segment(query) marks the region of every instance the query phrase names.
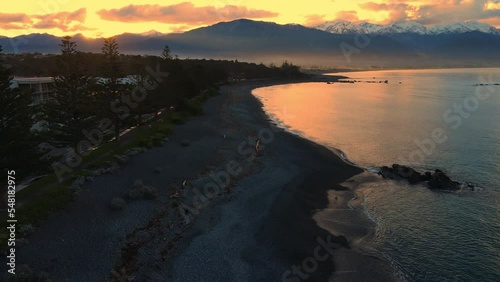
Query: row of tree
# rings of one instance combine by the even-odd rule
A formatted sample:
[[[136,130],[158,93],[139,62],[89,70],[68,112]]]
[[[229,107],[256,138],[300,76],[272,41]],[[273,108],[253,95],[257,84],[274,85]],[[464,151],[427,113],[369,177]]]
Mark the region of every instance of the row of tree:
[[[143,123],[145,116],[154,116],[162,110],[174,107],[180,110],[188,107],[190,99],[206,89],[230,78],[259,78],[297,75],[299,71],[298,67],[285,62],[280,68],[234,61],[196,60],[181,60],[171,54],[167,45],[160,56],[133,56],[120,54],[118,43],[112,38],[104,40],[101,55],[78,52],[76,43],[69,37],[64,37],[61,42],[61,54],[57,56],[27,56],[31,59],[55,65],[53,97],[47,102],[37,106],[31,104],[31,95],[9,87],[12,77],[12,69],[7,66],[4,61],[0,61],[0,104],[1,134],[8,137],[1,139],[1,164],[3,168],[31,171],[45,164],[40,158],[41,154],[37,148],[41,142],[46,142],[54,147],[86,150],[78,147],[93,129],[103,127],[102,122],[107,123],[105,127],[103,141],[114,139],[118,143],[121,130]],[[34,133],[31,129],[34,123],[42,121],[46,130]],[[124,83],[123,77],[134,74],[134,83]],[[16,63],[12,58],[17,56],[10,56],[10,63]],[[15,66],[19,74],[19,65]],[[96,68],[96,58],[99,66]],[[22,60],[17,63],[22,64]]]
[[[88,75],[85,70],[87,65],[71,38],[64,37],[61,44],[61,55],[58,62],[58,67],[61,74],[54,77],[54,99],[42,106],[42,120],[47,123],[46,141],[56,147],[75,147],[84,138],[85,132],[97,127],[103,120],[108,122],[106,133],[118,142],[123,129],[142,123],[146,114],[154,114],[163,109],[174,107],[181,107],[186,100],[198,94],[201,90],[213,84],[217,81],[208,81],[200,85],[184,69],[177,60],[173,60],[167,45],[155,65],[147,65],[133,77],[133,81],[123,81],[125,75],[117,42],[113,38],[105,39],[102,49],[102,59],[100,69],[100,77]]]
[[[192,75],[200,68],[205,69],[211,75],[216,75],[220,77],[226,77],[231,74],[243,74],[245,78],[250,79],[275,77],[284,75],[282,65],[271,64],[267,66],[262,63],[258,64],[254,63],[242,62],[234,60],[194,59],[187,58],[185,59],[178,59],[179,63],[186,71]],[[17,54],[5,54],[5,59],[6,63],[12,66],[12,71],[14,75],[27,77],[34,76],[56,76],[61,74],[58,62],[61,55],[33,53],[21,53]],[[124,75],[140,73],[146,65],[154,65],[161,60],[161,56],[145,55],[120,54],[120,61]],[[86,66],[83,70],[84,74],[91,76],[103,76],[102,69],[102,62],[104,58],[103,53],[98,53],[80,52],[79,54]],[[172,59],[176,59],[175,54]],[[296,71],[298,66],[294,66]]]

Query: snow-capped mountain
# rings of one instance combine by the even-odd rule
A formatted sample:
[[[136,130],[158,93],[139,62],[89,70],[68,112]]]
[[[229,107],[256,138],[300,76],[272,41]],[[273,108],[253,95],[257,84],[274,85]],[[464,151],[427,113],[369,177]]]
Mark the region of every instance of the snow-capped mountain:
[[[329,21],[315,27],[317,29],[319,29],[330,33],[339,34],[352,34],[365,33],[365,29],[362,27],[354,23],[344,20],[336,20],[334,21]]]
[[[494,34],[500,34],[499,30],[494,27],[487,24],[476,22],[478,21],[468,21],[466,22],[461,22],[445,24],[437,25],[428,28],[428,34],[441,34],[446,33],[444,34],[455,33],[463,33],[473,31],[477,31],[485,33]]]
[[[164,35],[164,34],[155,30],[151,30],[146,32],[140,34],[140,35],[148,37],[158,37]]]
[[[382,27],[378,32],[378,33],[385,34],[408,33],[422,34],[421,35],[427,34],[427,30],[425,26],[416,22],[409,21],[407,22],[398,22],[387,25]]]
[[[376,33],[380,31],[384,26],[382,25],[369,23],[367,22],[362,22],[357,25],[362,28],[361,29],[361,30],[366,33],[370,34],[371,33]]]
[[[473,21],[461,22],[438,25],[427,27],[419,23],[410,21],[406,22],[398,22],[385,25],[379,25],[366,22],[355,23],[344,20],[337,20],[333,21],[329,21],[315,27],[314,28],[335,34],[389,34],[408,33],[424,35],[449,34],[465,33],[475,31],[490,34],[500,35],[500,30],[490,25]]]

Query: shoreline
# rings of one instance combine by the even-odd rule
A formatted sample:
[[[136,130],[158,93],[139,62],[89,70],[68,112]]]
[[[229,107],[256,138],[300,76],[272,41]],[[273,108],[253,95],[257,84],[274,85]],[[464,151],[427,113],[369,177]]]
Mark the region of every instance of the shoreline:
[[[313,75],[321,75],[332,74],[347,73],[366,72],[389,71],[403,71],[408,70],[412,71],[419,70],[442,70],[465,69],[495,69],[500,67],[500,66],[490,66],[486,67],[476,66],[471,66],[467,67],[467,66],[460,67],[456,66],[457,67],[426,67],[418,68],[420,67],[414,68],[386,68],[372,69],[368,68],[364,69],[363,68],[359,69],[343,69],[321,70],[311,70],[307,69],[303,72]]]
[[[29,264],[36,272],[45,271],[55,280],[88,281],[134,277],[140,281],[202,281],[256,281],[296,281],[292,278],[310,281],[328,281],[332,272],[339,281],[353,281],[367,279],[383,281],[393,280],[390,271],[379,261],[364,255],[349,247],[356,237],[347,235],[331,236],[326,229],[319,227],[312,215],[329,210],[332,190],[341,205],[347,205],[354,193],[344,186],[362,182],[350,178],[361,175],[364,171],[347,163],[329,149],[273,125],[265,114],[260,101],[250,93],[254,88],[290,83],[335,81],[342,77],[328,76],[317,76],[312,78],[247,81],[220,88],[221,95],[210,99],[204,107],[206,114],[176,127],[165,145],[153,148],[124,164],[116,174],[101,176],[85,187],[85,191],[67,210],[51,216],[29,239],[29,243],[19,249],[19,262]],[[240,169],[214,197],[204,202],[202,207],[194,211],[198,215],[181,216],[179,206],[194,203],[196,189],[200,191],[225,171],[229,162]],[[129,201],[123,211],[109,211],[109,200],[127,190],[138,178],[158,189],[158,199],[151,201]],[[294,273],[293,266],[309,267],[321,242],[330,240],[336,250],[324,261],[317,260],[314,271],[305,273],[307,277]],[[253,148],[251,142],[260,132],[274,136],[266,142],[262,137],[261,153],[250,161]],[[329,254],[329,248],[322,248],[321,255]],[[172,197],[176,191],[181,193],[179,197]],[[185,140],[189,140],[189,146],[183,146]]]
[[[335,270],[332,277],[333,281],[364,281],[368,278],[372,281],[387,281],[396,280],[396,271],[388,264],[392,264],[384,258],[374,255],[374,250],[366,250],[355,241],[364,241],[374,236],[376,223],[366,215],[361,199],[356,191],[365,184],[381,180],[377,173],[350,160],[344,152],[338,148],[328,147],[310,140],[301,134],[290,130],[285,125],[274,119],[264,109],[263,102],[257,97],[252,94],[253,90],[262,87],[272,86],[287,83],[280,83],[263,86],[254,87],[249,93],[260,102],[262,110],[271,122],[283,129],[289,134],[312,143],[329,151],[335,157],[340,159],[346,165],[362,171],[343,182],[334,182],[341,187],[327,190],[328,205],[321,209],[317,209],[313,217],[319,227],[333,234],[339,234],[346,237],[353,249],[340,247],[334,254]],[[304,82],[325,82],[322,78],[334,76],[320,75],[320,79],[314,79]],[[336,82],[347,77],[337,76],[331,82]],[[360,274],[369,270],[373,272],[366,274]]]
[[[364,225],[374,224],[367,221],[362,210],[353,209],[350,203],[356,196],[355,189],[366,181],[372,181],[377,177],[371,173],[365,172],[364,168],[358,166],[339,154],[340,150],[336,153],[332,150],[285,129],[281,128],[278,134],[282,134],[298,143],[300,147],[321,160],[315,160],[316,166],[312,169],[303,167],[304,171],[298,172],[292,180],[284,184],[279,194],[274,200],[268,214],[256,236],[260,239],[259,244],[264,244],[270,249],[278,249],[287,255],[279,259],[288,266],[281,276],[263,276],[258,279],[270,279],[282,281],[329,281],[332,277],[337,281],[357,281],[369,279],[373,281],[394,281],[394,274],[392,268],[382,258],[374,257],[357,249],[352,249],[351,242],[373,235],[372,228]],[[314,82],[334,82],[343,77],[320,76],[312,79],[299,80],[269,80],[261,82],[246,82],[236,85],[238,95],[244,95],[250,97],[258,103],[261,113],[270,127],[279,127],[265,112],[261,101],[250,92],[257,88],[291,83]],[[337,209],[341,210],[350,209],[358,214],[355,220],[352,215],[347,219],[356,222],[347,224],[359,226],[339,234],[340,225],[333,229],[320,226],[322,219],[312,218],[314,213],[321,214]],[[294,272],[296,266],[306,267],[311,258],[315,258],[315,250],[327,241],[335,246],[331,264],[329,259],[323,264],[319,261],[316,271],[298,273]],[[208,230],[202,228],[195,231],[189,241],[184,247],[189,248],[200,234],[207,234]],[[202,277],[180,275],[171,277],[175,281],[186,281],[186,277],[200,279]],[[206,215],[206,221],[213,219],[213,215]],[[335,201],[331,201],[331,193],[335,193]],[[182,251],[190,253],[187,257],[194,255],[194,251]],[[333,209],[329,206],[333,203],[337,206]],[[202,247],[204,243],[197,243],[198,247]],[[183,260],[179,264],[184,264],[188,260]],[[220,215],[217,211],[211,211],[215,214]],[[261,260],[254,257],[250,260]],[[311,191],[311,186],[317,186]],[[296,190],[291,193],[286,190]],[[203,218],[197,220],[204,222]],[[267,241],[274,242],[269,245]],[[308,199],[305,204],[304,198]],[[183,269],[182,265],[177,267]]]

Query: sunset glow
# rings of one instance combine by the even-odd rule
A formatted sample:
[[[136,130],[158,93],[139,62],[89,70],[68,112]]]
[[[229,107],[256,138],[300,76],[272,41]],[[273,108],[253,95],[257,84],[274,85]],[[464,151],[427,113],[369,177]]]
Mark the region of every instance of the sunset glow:
[[[292,23],[307,25],[316,25],[328,20],[343,19],[351,21],[364,21],[385,24],[397,21],[415,21],[427,25],[473,20],[490,24],[500,29],[500,0],[445,0],[437,1],[423,0],[417,1],[341,0],[283,1],[254,0],[250,2],[239,0],[234,1],[224,0],[211,1],[205,0],[186,2],[182,0],[165,2],[159,0],[137,1],[130,0],[120,1],[116,0],[104,1],[91,0],[83,2],[64,0],[27,0],[15,5],[4,6],[0,15],[0,35],[12,37],[18,35],[32,33],[50,33],[56,35],[69,35],[81,33],[89,37],[110,36],[126,32],[139,33],[155,30],[163,33],[180,32],[224,21],[229,21],[242,18],[276,22],[281,24]]]

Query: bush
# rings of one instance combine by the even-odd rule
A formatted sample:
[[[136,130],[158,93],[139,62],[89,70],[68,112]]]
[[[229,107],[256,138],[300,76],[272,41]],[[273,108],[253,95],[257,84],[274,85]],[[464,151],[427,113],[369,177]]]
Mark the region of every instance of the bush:
[[[20,237],[26,237],[33,233],[34,231],[34,227],[30,224],[26,224],[21,226],[19,230],[19,234],[22,236]]]
[[[180,103],[179,109],[186,112],[190,115],[198,116],[203,115],[203,100],[204,100],[202,96],[198,96],[198,97],[191,99],[186,99],[182,100],[181,105]]]
[[[182,145],[180,146],[186,147],[190,145],[190,141],[185,139],[183,140],[182,140],[180,144]]]
[[[171,115],[171,119],[172,123],[179,125],[180,124],[184,124],[186,119],[184,114],[181,112],[176,112]]]
[[[145,188],[144,194],[144,198],[147,199],[153,199],[157,198],[157,193],[155,188],[149,186]]]
[[[124,208],[126,204],[125,200],[122,198],[116,197],[118,198],[113,198],[110,203],[110,208],[113,210],[120,210]]]
[[[160,146],[164,144],[165,142],[164,140],[166,136],[165,134],[155,133],[157,134],[152,135],[151,137],[151,141],[154,146]]]
[[[125,194],[126,197],[131,200],[138,200],[142,198],[143,198],[143,192],[142,194],[139,190],[133,189],[129,189]]]
[[[157,132],[165,135],[171,132],[171,125],[168,121],[164,120],[162,120],[156,124],[155,128],[157,131]]]
[[[139,180],[136,180],[132,186],[133,189],[139,188],[144,186],[144,182],[143,184],[142,180],[138,179]]]
[[[136,180],[132,186],[133,187],[125,192],[125,197],[126,197],[131,200],[150,199],[155,199],[157,196],[156,189],[153,187],[145,185],[141,180]]]

